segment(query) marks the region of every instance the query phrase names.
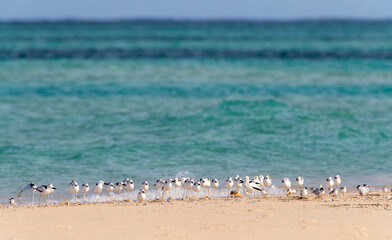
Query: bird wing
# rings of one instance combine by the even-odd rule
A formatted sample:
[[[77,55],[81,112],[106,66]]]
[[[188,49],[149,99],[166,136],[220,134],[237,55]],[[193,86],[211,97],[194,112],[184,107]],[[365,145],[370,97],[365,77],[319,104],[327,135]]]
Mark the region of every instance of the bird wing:
[[[17,197],[20,198],[21,198],[22,191],[23,193],[26,189],[27,190],[31,189],[31,185],[29,184],[23,188],[19,193]]]

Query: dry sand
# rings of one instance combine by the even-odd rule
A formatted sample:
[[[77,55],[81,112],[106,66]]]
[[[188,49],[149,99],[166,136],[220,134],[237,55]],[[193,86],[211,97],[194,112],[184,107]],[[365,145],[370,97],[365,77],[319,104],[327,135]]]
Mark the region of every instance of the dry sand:
[[[270,197],[253,200],[245,199],[211,199],[163,202],[149,202],[145,205],[131,202],[100,204],[80,204],[34,207],[18,207],[14,208],[4,207],[0,210],[0,239],[31,239],[38,240],[54,239],[58,240],[67,239],[103,239],[107,240],[116,239],[392,239],[392,201],[390,197],[374,194],[365,198],[354,195],[342,197],[332,200],[331,198],[302,200],[297,198]]]

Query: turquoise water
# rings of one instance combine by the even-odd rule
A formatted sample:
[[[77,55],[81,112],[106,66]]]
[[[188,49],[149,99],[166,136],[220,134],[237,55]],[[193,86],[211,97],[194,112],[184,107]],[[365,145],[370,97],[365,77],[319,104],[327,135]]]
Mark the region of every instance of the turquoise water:
[[[202,176],[223,178],[237,173],[241,175],[270,174],[277,185],[280,178],[302,175],[308,183],[322,183],[326,177],[341,173],[344,183],[351,185],[364,182],[379,186],[392,183],[392,22],[182,22],[138,21],[134,22],[89,23],[71,22],[49,23],[0,23],[0,179],[3,183],[0,187],[0,195],[5,198],[16,193],[31,180],[39,184],[55,183],[63,192],[70,180],[94,183],[98,180],[117,181],[129,176],[137,182],[185,174],[198,177]]]

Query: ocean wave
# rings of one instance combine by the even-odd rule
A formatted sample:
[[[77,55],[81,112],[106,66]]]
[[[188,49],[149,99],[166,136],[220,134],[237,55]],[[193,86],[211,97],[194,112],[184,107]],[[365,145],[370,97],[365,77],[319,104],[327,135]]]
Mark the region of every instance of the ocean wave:
[[[355,96],[362,97],[371,96],[388,97],[392,96],[392,86],[386,85],[366,85],[326,86],[318,85],[314,86],[310,85],[294,86],[279,85],[275,86],[266,85],[262,86],[252,85],[237,85],[235,84],[198,86],[194,87],[176,86],[137,87],[133,86],[118,84],[113,84],[107,85],[103,84],[97,85],[66,86],[58,85],[43,85],[38,87],[28,86],[5,86],[0,84],[0,96],[15,96],[19,97],[28,96],[54,97],[58,96],[89,97],[126,96],[172,97],[202,97],[206,98],[215,97],[225,97],[229,98],[234,95],[241,96],[274,96],[287,95],[318,96]],[[232,106],[241,103],[237,101],[224,103],[223,107]]]
[[[206,49],[192,49],[188,48],[178,49],[114,49],[96,49],[93,48],[89,49],[24,49],[0,50],[0,59],[301,59],[318,60],[341,59],[381,59],[388,60],[392,59],[392,50],[330,50],[326,51],[316,50],[296,50],[292,49],[284,50],[274,50],[270,49],[250,50]]]

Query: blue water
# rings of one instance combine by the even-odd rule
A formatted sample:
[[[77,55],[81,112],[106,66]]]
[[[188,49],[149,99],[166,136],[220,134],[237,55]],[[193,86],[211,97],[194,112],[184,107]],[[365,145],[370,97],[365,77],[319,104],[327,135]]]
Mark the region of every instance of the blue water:
[[[228,176],[238,174],[243,175],[270,174],[278,186],[280,178],[302,175],[309,184],[323,183],[325,178],[340,173],[346,186],[364,183],[380,186],[392,183],[392,22],[343,22],[335,21],[313,22],[199,22],[136,21],[121,22],[0,23],[0,163],[0,199],[12,196],[31,180],[39,184],[54,183],[63,192],[72,179],[94,183],[99,180],[116,181],[128,177],[137,182],[185,174],[195,177],[216,177],[222,180]]]

